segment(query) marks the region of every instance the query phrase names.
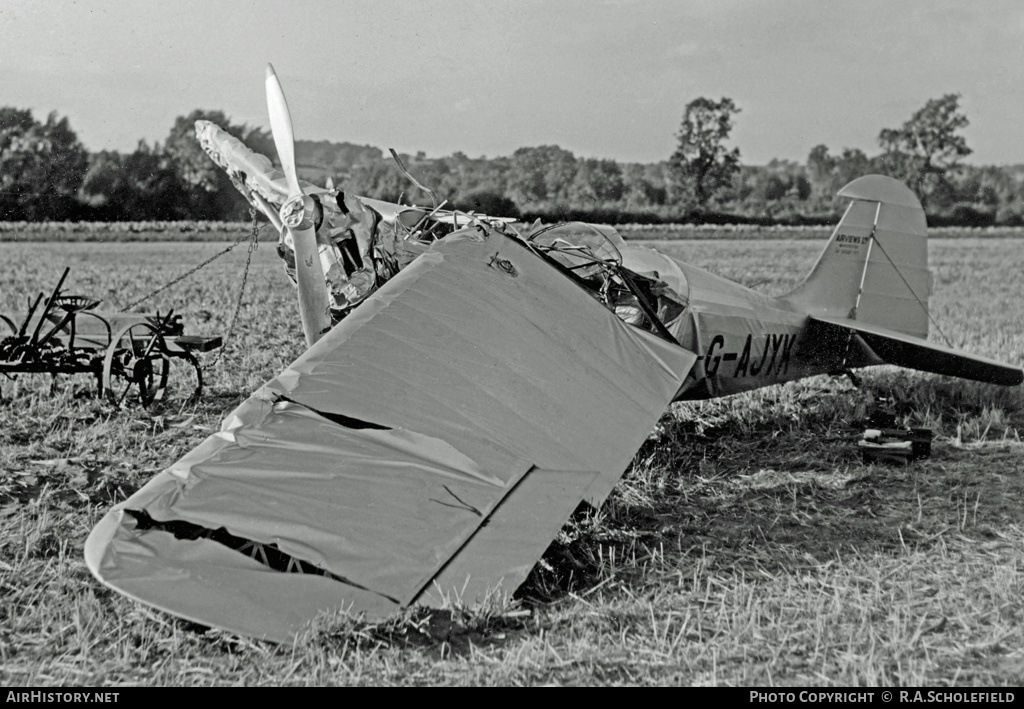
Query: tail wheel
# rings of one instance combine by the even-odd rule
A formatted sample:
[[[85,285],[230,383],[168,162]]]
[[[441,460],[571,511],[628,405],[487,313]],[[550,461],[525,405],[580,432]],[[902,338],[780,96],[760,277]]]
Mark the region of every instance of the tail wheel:
[[[169,357],[164,339],[157,329],[147,323],[137,323],[125,327],[113,336],[105,354],[102,375],[102,390],[114,405],[121,407],[136,397],[145,408],[162,398],[167,386],[169,371]]]

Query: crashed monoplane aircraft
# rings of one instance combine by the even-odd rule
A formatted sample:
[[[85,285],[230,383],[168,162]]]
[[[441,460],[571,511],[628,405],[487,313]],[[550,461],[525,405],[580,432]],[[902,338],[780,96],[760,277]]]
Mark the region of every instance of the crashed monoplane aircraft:
[[[814,375],[886,363],[1004,385],[1021,384],[1022,370],[927,342],[929,279],[925,215],[912,191],[888,177],[862,176],[839,192],[852,201],[809,276],[791,294],[772,298],[651,250],[628,244],[610,227],[574,224],[519,231],[502,219],[376,202],[300,183],[296,174],[290,117],[276,75],[267,70],[268,107],[282,171],[208,123],[196,126],[202,142],[246,195],[282,232],[281,252],[293,268],[308,351],[226,417],[221,429],[105,516],[85,543],[86,564],[102,582],[132,598],[202,624],[285,642],[321,612],[338,610],[377,618],[413,604],[471,603],[515,591],[580,501],[601,505],[670,401],[722,396]]]

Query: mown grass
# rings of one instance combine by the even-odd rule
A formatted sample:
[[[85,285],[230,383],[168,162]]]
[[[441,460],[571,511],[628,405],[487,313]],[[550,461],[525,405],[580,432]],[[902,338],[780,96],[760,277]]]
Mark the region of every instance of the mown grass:
[[[174,398],[151,411],[120,412],[95,399],[88,378],[21,377],[0,386],[0,681],[6,684],[448,684],[1019,685],[1024,679],[1024,444],[1024,393],[1008,389],[887,369],[870,372],[859,390],[844,379],[817,378],[726,399],[673,407],[662,419],[603,509],[581,513],[567,524],[515,599],[441,613],[415,610],[383,623],[368,624],[344,617],[326,617],[291,647],[275,646],[204,629],[134,603],[94,582],[81,559],[84,538],[103,513],[216,429],[223,414],[302,351],[293,294],[270,247],[255,251],[245,299],[223,360],[207,371],[208,394],[195,405]],[[937,290],[931,305],[942,331],[958,346],[1020,365],[1024,360],[1021,309],[1024,242],[989,240],[932,241]],[[46,244],[1,244],[0,313],[23,312],[26,296],[51,287],[65,264],[73,266],[67,287],[122,306],[223,247],[215,244]],[[771,293],[793,286],[812,264],[822,244],[808,241],[697,242],[671,253]],[[243,246],[145,306],[184,313],[190,332],[223,335],[231,320],[246,254]],[[858,458],[852,429],[885,396],[903,423],[935,429],[933,456],[904,468],[865,464]]]

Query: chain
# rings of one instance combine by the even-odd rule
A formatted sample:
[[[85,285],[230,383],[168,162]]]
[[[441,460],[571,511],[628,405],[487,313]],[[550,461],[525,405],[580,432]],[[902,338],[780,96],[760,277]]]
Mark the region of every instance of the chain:
[[[219,364],[226,349],[236,323],[237,318],[241,308],[250,268],[253,252],[257,250],[259,246],[258,236],[259,230],[257,219],[257,212],[254,207],[250,207],[250,215],[252,220],[251,235],[242,281],[235,307],[227,331],[222,340],[222,345],[217,354],[210,365],[211,369]]]
[[[255,209],[250,208],[253,224],[251,233],[242,234],[235,242],[213,256],[194,267],[185,273],[126,306],[118,312],[126,312],[147,301],[156,295],[184,280],[222,256],[228,253],[249,237],[255,242],[258,230]],[[250,257],[254,247],[250,246]]]
[[[226,333],[222,339],[222,345],[210,366],[214,367],[220,362],[232,334],[241,308],[251,264],[253,253],[259,246],[259,226],[257,218],[257,212],[254,207],[250,207],[249,211],[251,218],[251,228],[249,232],[241,236],[233,243],[221,251],[176,278],[137,300],[124,307],[120,312],[125,312],[137,306],[191,276],[217,259],[231,251],[248,238],[249,240],[248,251],[241,285],[233,313]]]

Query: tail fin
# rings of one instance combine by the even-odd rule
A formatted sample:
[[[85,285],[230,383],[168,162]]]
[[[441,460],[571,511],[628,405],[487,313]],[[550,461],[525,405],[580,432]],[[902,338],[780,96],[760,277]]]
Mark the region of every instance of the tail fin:
[[[838,194],[853,200],[811,272],[803,282],[784,298],[811,315],[854,320],[922,338],[927,336],[929,319],[927,305],[930,288],[930,276],[927,266],[927,240],[925,214],[916,195],[900,181],[880,175],[869,175],[857,179],[845,186]]]

